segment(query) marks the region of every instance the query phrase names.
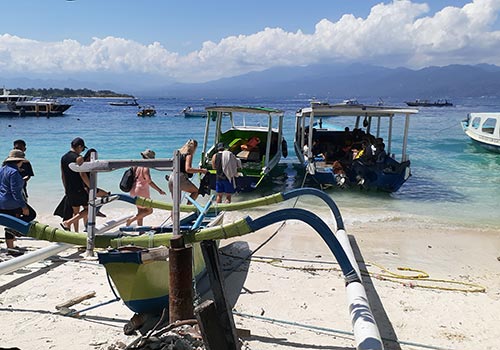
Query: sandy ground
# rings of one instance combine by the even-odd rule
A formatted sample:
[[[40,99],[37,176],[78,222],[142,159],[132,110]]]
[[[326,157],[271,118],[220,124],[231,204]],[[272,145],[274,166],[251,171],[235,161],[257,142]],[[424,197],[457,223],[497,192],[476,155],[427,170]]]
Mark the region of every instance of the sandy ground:
[[[445,226],[413,218],[382,221],[358,221],[345,214],[346,229],[361,270],[370,272],[363,274],[364,285],[386,349],[497,349],[500,329],[496,323],[500,311],[500,231]],[[318,349],[339,350],[355,348],[343,278],[335,259],[321,239],[311,228],[298,221],[289,221],[282,227],[276,224],[252,234],[223,242],[222,266],[229,275],[225,281],[229,299],[234,308],[236,327],[250,330],[252,336],[244,340],[243,349]],[[72,248],[52,259],[34,264],[10,274],[0,276],[0,348],[16,347],[20,349],[106,349],[119,342],[130,344],[138,336],[125,336],[121,328],[134,314],[120,301],[116,301],[107,281],[104,268],[94,261],[80,259]],[[83,317],[77,318],[60,315],[54,306],[93,290],[97,296],[72,307],[77,310],[98,306],[82,313]],[[398,266],[426,271],[432,281],[381,278],[383,267],[399,275],[416,274],[409,271],[397,271]],[[49,243],[22,239],[17,244],[35,250]],[[468,285],[443,283],[442,279],[485,286],[486,292],[465,292],[476,287]],[[227,255],[244,256],[256,249],[252,261],[243,263]],[[230,221],[238,216],[231,212],[225,220]],[[265,246],[260,244],[277,232]],[[55,217],[50,224],[57,225]],[[331,224],[333,219],[324,217]]]

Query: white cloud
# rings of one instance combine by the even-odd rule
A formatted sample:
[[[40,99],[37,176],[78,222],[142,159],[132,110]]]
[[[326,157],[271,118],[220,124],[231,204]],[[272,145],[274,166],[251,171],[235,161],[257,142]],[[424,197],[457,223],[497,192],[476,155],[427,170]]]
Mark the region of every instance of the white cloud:
[[[0,71],[26,73],[93,73],[97,72],[116,73],[148,73],[184,81],[204,81],[279,66],[305,65],[319,62],[354,61],[371,63],[388,66],[405,66],[415,68],[431,65],[442,65],[456,63],[485,63],[500,64],[500,31],[492,30],[500,8],[500,0],[475,0],[461,8],[447,7],[432,15],[428,15],[428,5],[404,0],[374,6],[367,18],[357,18],[347,13],[334,23],[326,18],[317,23],[313,33],[287,32],[280,28],[267,28],[254,34],[227,37],[216,43],[211,41],[204,42],[200,49],[183,56],[169,51],[157,42],[147,45],[117,37],[93,38],[89,45],[83,45],[73,39],[60,42],[44,42],[17,37],[8,34],[0,35]]]

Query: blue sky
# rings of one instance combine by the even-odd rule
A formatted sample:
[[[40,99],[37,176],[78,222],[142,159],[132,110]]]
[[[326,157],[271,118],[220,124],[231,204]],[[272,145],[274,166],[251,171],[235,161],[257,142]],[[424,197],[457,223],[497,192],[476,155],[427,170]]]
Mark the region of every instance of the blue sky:
[[[275,0],[231,1],[107,0],[18,0],[10,3],[0,22],[0,75],[11,76],[26,74],[75,77],[126,73],[159,76],[163,79],[189,82],[211,80],[279,66],[303,65],[326,62],[361,62],[386,66],[401,66],[419,68],[431,65],[490,63],[500,64],[499,0],[360,1],[334,0],[293,1]]]

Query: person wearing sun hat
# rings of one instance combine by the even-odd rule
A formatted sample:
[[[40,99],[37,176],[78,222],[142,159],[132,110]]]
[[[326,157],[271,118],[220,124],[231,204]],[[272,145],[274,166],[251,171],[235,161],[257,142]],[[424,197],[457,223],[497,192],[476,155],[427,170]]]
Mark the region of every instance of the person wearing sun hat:
[[[134,197],[139,196],[145,198],[150,198],[150,187],[154,188],[157,191],[162,195],[166,193],[151,179],[150,171],[148,167],[139,167],[134,167],[134,175],[135,179],[134,184],[130,192],[130,196]],[[126,225],[130,226],[132,222],[137,221],[138,226],[143,226],[143,219],[147,216],[153,213],[153,209],[148,207],[137,206],[137,214],[133,217],[127,220]],[[152,149],[147,149],[139,154],[145,159],[154,159],[156,154]]]
[[[24,152],[18,149],[14,149],[9,152],[8,156],[4,161],[0,170],[0,213],[10,215],[18,218],[26,222],[32,221],[36,216],[35,210],[29,207],[23,194],[24,181],[19,171],[19,169],[23,162],[26,161]],[[9,255],[20,255],[24,253],[14,246],[15,235],[20,235],[14,230],[7,228],[5,230],[5,239]]]

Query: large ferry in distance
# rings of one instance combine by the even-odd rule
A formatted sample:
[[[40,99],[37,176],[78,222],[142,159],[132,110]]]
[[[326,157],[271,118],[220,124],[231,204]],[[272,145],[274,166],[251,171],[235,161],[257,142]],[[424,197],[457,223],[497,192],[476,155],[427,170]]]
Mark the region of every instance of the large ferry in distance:
[[[59,102],[55,99],[36,98],[32,96],[10,94],[10,92],[3,87],[3,92],[0,96],[0,116],[60,116],[71,107],[71,104],[64,104]]]

